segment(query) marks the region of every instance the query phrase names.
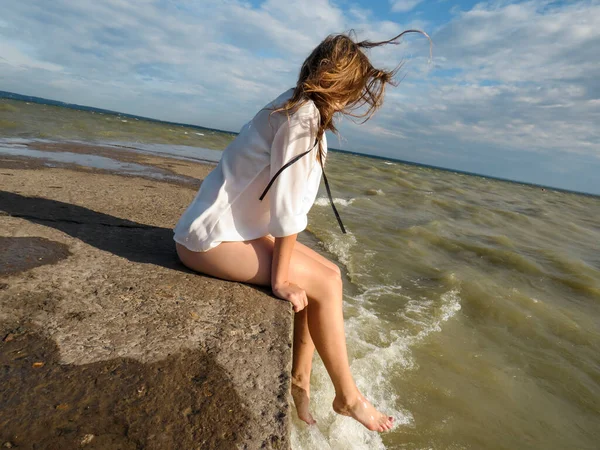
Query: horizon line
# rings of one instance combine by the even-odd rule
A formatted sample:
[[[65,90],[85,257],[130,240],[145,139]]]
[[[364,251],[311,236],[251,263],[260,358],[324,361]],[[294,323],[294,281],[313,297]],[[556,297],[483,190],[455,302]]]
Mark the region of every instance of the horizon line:
[[[61,107],[83,111],[91,111],[161,123],[198,129],[214,131],[226,134],[237,135],[240,133],[231,131],[191,124],[164,120],[101,108],[73,103],[69,103],[57,100],[0,90],[0,99],[7,99]],[[331,151],[390,161],[399,162],[404,164],[450,172],[500,181],[553,190],[561,192],[600,198],[600,194],[582,191],[578,191],[530,182],[489,175],[427,164],[385,156],[329,147]]]

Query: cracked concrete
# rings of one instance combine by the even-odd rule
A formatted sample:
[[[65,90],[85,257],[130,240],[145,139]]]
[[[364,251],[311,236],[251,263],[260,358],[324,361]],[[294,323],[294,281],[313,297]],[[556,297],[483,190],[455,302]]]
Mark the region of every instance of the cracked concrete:
[[[165,182],[133,176],[122,176],[84,167],[44,168],[40,162],[0,159],[0,340],[0,404],[0,444],[7,441],[20,448],[182,448],[289,448],[290,384],[292,313],[290,304],[275,299],[265,289],[208,278],[189,271],[177,261],[171,229],[192,198],[210,167],[179,161],[191,183]],[[172,160],[152,156],[166,167]]]

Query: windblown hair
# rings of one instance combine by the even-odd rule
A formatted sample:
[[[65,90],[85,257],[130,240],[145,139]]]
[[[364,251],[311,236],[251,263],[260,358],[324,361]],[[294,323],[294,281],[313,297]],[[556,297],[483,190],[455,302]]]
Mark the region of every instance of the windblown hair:
[[[293,95],[283,106],[273,112],[283,111],[289,114],[293,112],[309,99],[313,101],[320,114],[320,122],[317,134],[319,141],[318,159],[323,163],[322,154],[321,139],[326,130],[337,132],[333,119],[336,112],[363,120],[361,124],[367,121],[383,103],[386,84],[396,85],[394,78],[402,64],[391,70],[385,70],[374,68],[363,50],[390,44],[398,44],[398,40],[405,34],[414,32],[423,34],[431,41],[427,34],[419,30],[407,30],[389,40],[378,42],[367,41],[356,42],[352,39],[353,33],[330,35],[317,46],[303,63]]]

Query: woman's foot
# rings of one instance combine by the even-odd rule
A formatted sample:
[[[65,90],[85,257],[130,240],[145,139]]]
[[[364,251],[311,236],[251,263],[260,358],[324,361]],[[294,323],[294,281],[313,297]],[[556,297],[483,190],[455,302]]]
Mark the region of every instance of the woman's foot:
[[[292,378],[291,391],[292,395],[297,411],[298,417],[305,422],[310,425],[317,423],[312,416],[309,411],[309,405],[310,397],[309,395],[310,387],[309,383],[305,383],[299,382]]]
[[[337,394],[333,402],[333,408],[336,413],[352,417],[358,421],[371,431],[376,431],[381,432],[390,430],[393,425],[393,417],[381,413],[377,410],[358,392],[354,398],[344,399]]]

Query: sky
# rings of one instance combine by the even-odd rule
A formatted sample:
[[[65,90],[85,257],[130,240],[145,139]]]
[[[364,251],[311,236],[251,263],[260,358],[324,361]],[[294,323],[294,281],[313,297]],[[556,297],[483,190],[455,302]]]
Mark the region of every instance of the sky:
[[[429,58],[428,40],[412,33],[398,45],[375,49],[368,54],[376,67],[391,69],[403,60],[399,86],[388,89],[384,105],[369,122],[359,125],[343,117],[340,121],[340,137],[328,137],[331,147],[585,192],[600,194],[600,1],[494,1],[490,2],[435,0],[249,0],[52,0],[3,0],[0,18],[0,90],[9,91],[167,120],[237,132],[262,106],[295,84],[300,66],[313,48],[328,34],[355,30],[359,39],[386,40],[411,27],[426,31],[433,39],[433,59]]]

